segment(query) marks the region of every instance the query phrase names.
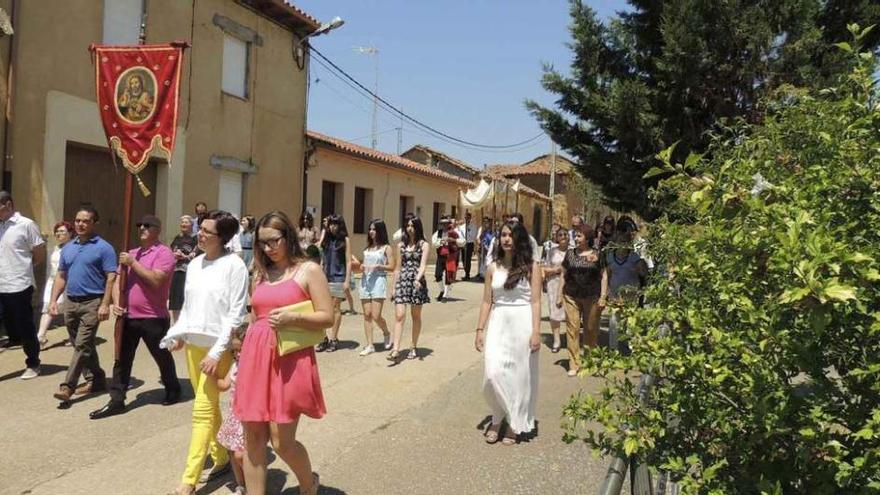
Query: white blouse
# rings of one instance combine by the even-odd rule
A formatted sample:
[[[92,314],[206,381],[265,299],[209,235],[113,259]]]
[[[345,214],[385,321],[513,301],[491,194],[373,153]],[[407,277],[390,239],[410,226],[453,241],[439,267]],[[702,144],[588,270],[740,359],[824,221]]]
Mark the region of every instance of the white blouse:
[[[232,330],[245,322],[247,301],[248,271],[246,265],[240,257],[233,254],[227,254],[213,260],[207,260],[203,253],[192,260],[187,267],[184,302],[177,322],[169,330],[163,342],[167,348],[180,338],[194,346],[210,348],[208,355],[214,359],[219,359],[228,346]]]

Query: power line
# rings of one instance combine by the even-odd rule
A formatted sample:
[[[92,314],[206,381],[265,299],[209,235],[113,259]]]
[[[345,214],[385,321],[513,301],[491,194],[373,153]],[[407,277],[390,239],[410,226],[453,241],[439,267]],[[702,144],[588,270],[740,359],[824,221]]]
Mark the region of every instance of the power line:
[[[452,136],[424,123],[400,110],[366,87],[313,47],[309,49],[316,54],[319,58],[328,64],[340,74],[353,83],[362,91],[368,94],[373,98],[383,104],[388,110],[414,124],[434,134],[455,142],[474,148],[482,148],[495,150],[516,148],[530,143],[544,136],[542,132],[526,140],[507,145],[491,145],[473,142],[465,140]]]
[[[378,107],[391,115],[402,120],[400,123],[406,126],[403,130],[410,132],[415,132],[419,134],[466,150],[494,154],[504,154],[516,152],[531,148],[544,142],[546,135],[536,136],[535,140],[521,147],[502,149],[489,149],[462,144],[444,137],[427,131],[421,128],[404,121],[401,116],[394,113],[383,104]],[[316,58],[315,60],[320,66],[347,86],[356,94],[372,101],[373,98],[356,85],[335,71],[328,65],[320,59]],[[330,85],[325,83],[326,87],[356,107],[364,113],[369,114],[369,110],[354,102],[350,99],[344,96]],[[393,124],[383,119],[389,125]]]

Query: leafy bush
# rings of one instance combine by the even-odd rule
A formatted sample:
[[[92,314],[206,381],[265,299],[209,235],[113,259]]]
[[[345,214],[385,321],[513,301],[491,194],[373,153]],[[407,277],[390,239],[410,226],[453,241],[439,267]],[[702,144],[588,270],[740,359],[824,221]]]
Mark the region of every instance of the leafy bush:
[[[625,312],[631,356],[603,349],[585,352],[585,372],[606,379],[600,395],[574,397],[565,411],[568,441],[583,440],[601,454],[636,454],[651,465],[669,471],[688,493],[880,493],[880,107],[871,77],[875,59],[842,42],[839,46],[858,61],[858,68],[836,87],[816,93],[786,87],[772,99],[766,119],[759,125],[738,124],[717,135],[705,156],[691,155],[684,164],[671,163],[671,149],[659,154],[665,168],[648,172],[668,175],[658,193],[676,195],[675,207],[651,229],[651,253],[667,267],[663,275],[654,275],[646,291],[652,306]],[[645,406],[639,404],[635,381],[638,370],[660,377]],[[857,41],[869,31],[850,26]],[[658,329],[668,322],[668,333]]]

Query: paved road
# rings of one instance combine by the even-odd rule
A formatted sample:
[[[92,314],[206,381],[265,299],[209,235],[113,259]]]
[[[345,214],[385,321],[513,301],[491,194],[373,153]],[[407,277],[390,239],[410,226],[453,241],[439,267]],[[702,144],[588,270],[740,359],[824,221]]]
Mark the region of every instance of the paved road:
[[[427,356],[390,367],[382,352],[361,358],[357,353],[362,336],[362,318],[346,315],[341,333],[347,347],[333,354],[318,354],[328,413],[321,421],[303,420],[299,436],[309,449],[315,469],[321,473],[325,494],[500,493],[595,493],[607,463],[594,459],[584,445],[562,443],[561,409],[577,390],[595,391],[596,382],[567,378],[563,367],[564,353],[552,354],[545,347],[541,352],[541,379],[537,437],[514,447],[484,444],[479,427],[489,413],[481,395],[482,361],[472,347],[481,285],[460,282],[455,288],[456,301],[427,305],[421,346]],[[0,494],[161,494],[176,486],[184,464],[190,428],[191,390],[184,403],[162,408],[158,371],[142,346],[133,369],[135,389],[129,392],[129,413],[99,421],[88,420],[88,412],[106,403],[106,394],[77,400],[70,409],[60,410],[52,396],[66,368],[71,350],[60,345],[64,329],[50,331],[50,340],[57,345],[44,353],[43,376],[27,382],[16,379],[24,360],[20,349],[0,353],[0,423],[4,426],[0,444]],[[270,466],[270,493],[296,494],[296,479],[278,458]],[[107,341],[98,347],[105,370],[112,368],[112,346]],[[201,487],[199,493],[229,494],[229,487],[219,484]],[[177,354],[178,374],[187,376],[182,356]],[[113,328],[107,323],[100,334],[109,340]]]

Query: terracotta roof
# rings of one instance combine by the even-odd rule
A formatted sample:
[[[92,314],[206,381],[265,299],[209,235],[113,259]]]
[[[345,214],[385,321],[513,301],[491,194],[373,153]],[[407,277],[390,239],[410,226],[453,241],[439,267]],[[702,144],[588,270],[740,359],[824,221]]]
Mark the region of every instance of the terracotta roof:
[[[520,184],[519,191],[526,195],[546,202],[550,202],[550,197],[531,188],[521,183]],[[496,181],[508,184],[509,186],[513,186],[516,182],[516,180],[508,179],[502,176],[494,176],[488,173],[487,172],[486,178],[492,181]]]
[[[482,172],[481,171],[470,165],[462,161],[452,157],[444,153],[424,145],[418,144],[406,151],[404,155],[413,150],[420,150],[431,155],[435,155],[455,166],[473,174],[478,175]]]
[[[474,182],[433,168],[403,157],[379,151],[309,130],[307,133],[307,137],[337,150],[398,168],[418,174],[432,177],[454,183],[464,187],[471,188],[475,186]]]
[[[537,157],[530,161],[520,165],[515,164],[511,165],[506,164],[487,166],[487,173],[492,176],[504,176],[506,177],[524,175],[547,175],[550,173],[551,161],[551,155],[547,154]],[[574,164],[569,160],[561,155],[557,155],[556,162],[556,173],[564,175],[571,172]]]
[[[304,30],[310,33],[318,29],[321,24],[318,20],[286,0],[239,0],[240,3],[251,7],[266,16],[293,30]]]

